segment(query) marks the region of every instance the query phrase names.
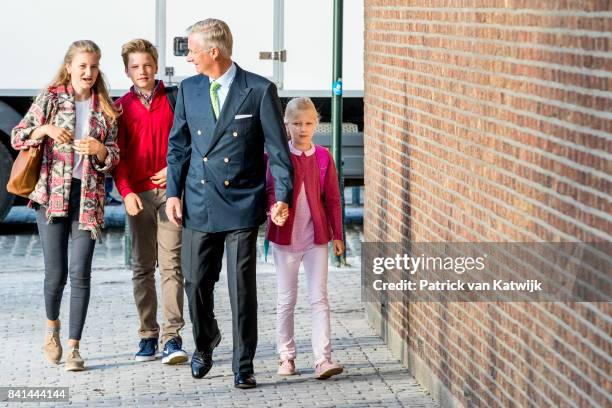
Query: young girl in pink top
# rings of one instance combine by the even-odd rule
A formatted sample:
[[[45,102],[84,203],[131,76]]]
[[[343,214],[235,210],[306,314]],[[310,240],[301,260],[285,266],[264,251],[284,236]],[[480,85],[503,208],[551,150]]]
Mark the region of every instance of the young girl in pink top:
[[[303,263],[308,288],[312,317],[312,346],[315,358],[315,378],[326,379],[343,371],[343,367],[331,361],[330,322],[330,309],[327,290],[328,260],[328,242],[333,239],[333,252],[340,256],[344,251],[340,197],[336,168],[330,154],[325,148],[312,144],[313,133],[318,122],[318,114],[312,101],[308,98],[295,98],[288,103],[284,119],[287,131],[291,138],[289,144],[294,172],[293,206],[282,214],[271,204],[267,238],[272,243],[272,247],[277,277],[277,345],[280,356],[278,375],[292,375],[296,373],[295,364],[296,350],[294,336],[294,310],[296,302],[299,266]],[[267,191],[270,203],[275,203],[273,180],[268,170]]]

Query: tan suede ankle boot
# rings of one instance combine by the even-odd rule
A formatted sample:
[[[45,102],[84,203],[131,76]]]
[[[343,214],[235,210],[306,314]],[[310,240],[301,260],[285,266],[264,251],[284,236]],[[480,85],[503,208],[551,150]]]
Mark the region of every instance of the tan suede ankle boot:
[[[66,362],[66,371],[82,371],[85,369],[84,365],[84,361],[81,356],[78,348],[72,348],[67,355]]]
[[[49,362],[53,364],[57,364],[60,362],[62,355],[62,348],[59,335],[59,327],[56,329],[51,329],[50,327],[45,336],[44,349],[44,353],[45,357]]]

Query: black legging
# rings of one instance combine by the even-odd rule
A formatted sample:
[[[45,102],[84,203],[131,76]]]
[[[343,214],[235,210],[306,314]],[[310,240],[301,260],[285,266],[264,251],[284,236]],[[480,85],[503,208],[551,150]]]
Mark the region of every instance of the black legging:
[[[69,334],[70,339],[80,340],[85,322],[90,295],[91,266],[95,244],[89,231],[79,230],[78,225],[80,198],[80,180],[72,179],[69,204],[69,212],[68,217],[55,217],[51,223],[47,223],[45,214],[46,208],[40,205],[36,212],[36,216],[39,233],[42,244],[45,268],[44,291],[46,314],[48,320],[57,320],[59,316],[62,297],[69,271],[71,292],[70,297]],[[69,243],[71,256],[68,263],[68,251]]]

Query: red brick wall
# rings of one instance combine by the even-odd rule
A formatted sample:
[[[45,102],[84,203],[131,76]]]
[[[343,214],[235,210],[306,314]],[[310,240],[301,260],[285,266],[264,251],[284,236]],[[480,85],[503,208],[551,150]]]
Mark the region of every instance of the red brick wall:
[[[612,54],[611,45],[612,19],[610,1],[571,1],[365,0],[365,213],[364,240],[369,241],[612,241]],[[610,404],[611,309],[610,303],[390,303],[384,318],[460,403],[472,406],[579,406],[583,408]]]

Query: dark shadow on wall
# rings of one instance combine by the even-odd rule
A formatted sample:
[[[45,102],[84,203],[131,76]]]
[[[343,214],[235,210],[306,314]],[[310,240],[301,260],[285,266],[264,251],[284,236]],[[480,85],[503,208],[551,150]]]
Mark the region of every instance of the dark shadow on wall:
[[[401,142],[400,146],[403,162],[400,170],[402,178],[401,180],[402,184],[400,193],[401,201],[400,228],[403,247],[409,248],[409,244],[413,241],[413,218],[411,188],[410,181],[411,169],[413,165],[408,135],[412,133],[412,123],[407,108],[409,102],[408,97],[410,84],[404,72],[403,85],[403,97],[401,108],[401,117],[406,119],[407,124]],[[401,309],[405,314],[403,321],[404,323],[402,341],[406,343],[407,351],[411,346],[410,342],[411,334],[411,305],[408,295],[404,294],[401,299]],[[413,337],[417,339],[416,348],[411,350],[421,356],[422,346],[419,350],[419,337]],[[401,356],[402,361],[407,361],[408,356]]]
[[[405,118],[408,123],[406,128],[402,129],[403,133],[402,140],[399,144],[400,166],[394,163],[389,164],[386,158],[390,156],[387,144],[382,144],[379,150],[382,160],[378,169],[381,181],[378,193],[387,201],[390,195],[400,197],[400,213],[390,207],[385,217],[380,217],[377,225],[379,231],[387,231],[389,220],[399,221],[400,242],[402,246],[408,248],[410,243],[413,239],[412,207],[410,179],[410,170],[412,165],[411,154],[407,134],[411,132],[409,113],[407,109],[408,103],[408,89],[410,85],[404,76],[404,97],[401,101],[399,117]],[[410,334],[410,303],[408,294],[393,295],[393,299],[389,299],[389,294],[385,291],[381,291],[380,298],[380,320],[379,335],[389,344],[391,319],[400,320],[402,324],[401,332],[402,340],[408,346],[399,348],[399,358],[405,364],[409,361],[405,351],[411,346],[409,342]],[[395,115],[388,115],[384,106],[380,119],[383,123],[380,132],[386,136],[398,131],[389,124]],[[397,192],[397,186],[388,182],[390,166],[396,168],[400,175],[401,189]],[[389,308],[391,301],[397,304],[395,310],[392,314]],[[404,316],[394,316],[393,313],[404,313]],[[384,240],[388,242],[388,238],[383,236]]]
[[[385,291],[381,291],[379,309],[381,317],[379,331],[382,338],[389,344],[393,323],[401,322],[400,336],[404,347],[393,347],[394,351],[398,351],[400,360],[405,364],[410,364],[409,354],[417,355],[423,362],[431,361],[438,368],[437,372],[445,373],[437,381],[429,382],[430,386],[440,388],[429,390],[434,395],[446,395],[455,380],[452,373],[452,358],[451,351],[452,340],[448,324],[453,322],[454,317],[449,308],[450,302],[446,301],[426,304],[411,302],[411,296],[408,292],[393,296],[391,300]],[[401,188],[398,192],[395,184],[391,185],[387,181],[389,171],[386,159],[388,151],[385,144],[379,148],[383,160],[377,170],[381,178],[378,194],[387,200],[390,195],[400,196],[400,214],[395,209],[377,221],[379,231],[386,231],[390,220],[398,220],[402,246],[405,252],[410,252],[410,244],[414,241],[432,241],[433,239],[424,235],[416,236],[414,230],[413,189],[411,189],[411,169],[416,165],[412,158],[412,149],[410,141],[414,131],[413,123],[419,120],[407,109],[410,104],[411,84],[404,75],[403,80],[403,99],[399,100],[399,111],[394,104],[393,117],[384,110],[380,116],[383,124],[380,130],[383,135],[389,135],[391,131],[396,131],[395,127],[389,126],[390,120],[398,115],[406,122],[401,141],[398,145],[401,156],[401,164],[398,170],[401,175]],[[433,319],[431,324],[438,327],[436,343],[427,345],[432,352],[427,353],[426,342],[427,336],[434,337],[436,333],[421,333],[413,325],[413,316],[416,308],[421,308],[426,315],[429,308],[437,308],[439,325]],[[412,372],[413,376],[425,376],[436,375],[433,370],[428,374]],[[424,203],[432,202],[426,197],[420,197]],[[390,302],[393,302],[393,311],[390,310]],[[432,314],[429,318],[434,319],[436,315]]]
[[[387,145],[384,143],[377,145],[376,151],[380,154],[381,160],[378,167],[380,184],[375,187],[378,194],[375,199],[380,203],[380,207],[387,207],[387,216],[389,213],[389,205],[388,201],[390,192],[390,187],[388,182],[389,178],[389,169],[387,161],[388,153]],[[379,301],[379,310],[381,317],[379,331],[380,336],[387,342],[389,338],[388,326],[389,312],[389,297],[387,291],[381,291]],[[387,217],[380,214],[377,218],[377,231],[388,231]],[[383,112],[380,119],[383,124],[381,131],[382,135],[387,135],[388,130],[387,125],[387,113]],[[380,237],[383,241],[387,241],[387,237]],[[376,207],[378,212],[380,210]]]

